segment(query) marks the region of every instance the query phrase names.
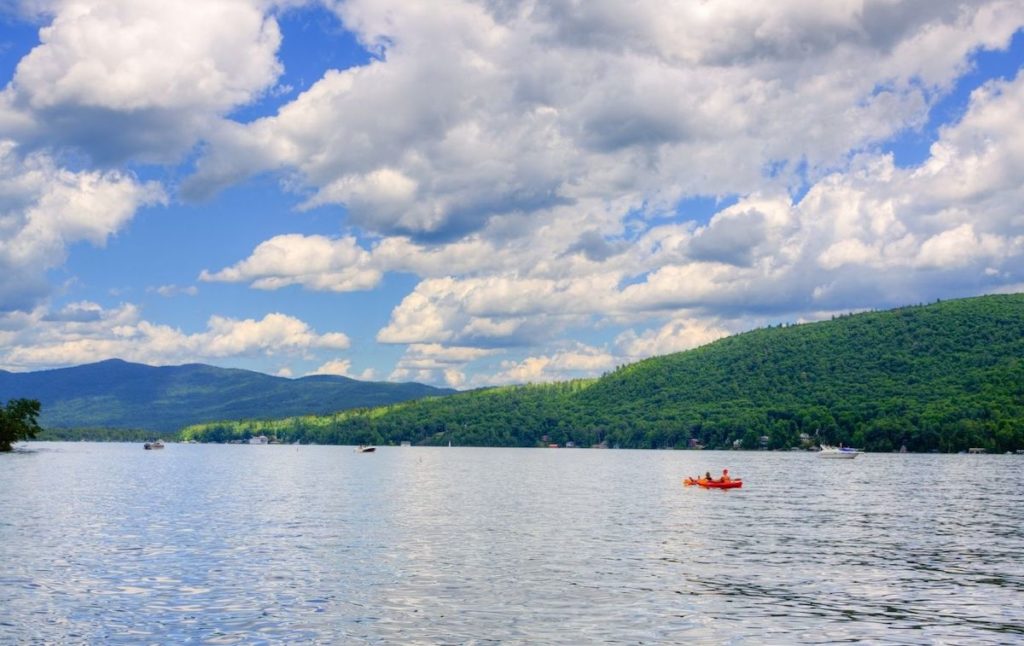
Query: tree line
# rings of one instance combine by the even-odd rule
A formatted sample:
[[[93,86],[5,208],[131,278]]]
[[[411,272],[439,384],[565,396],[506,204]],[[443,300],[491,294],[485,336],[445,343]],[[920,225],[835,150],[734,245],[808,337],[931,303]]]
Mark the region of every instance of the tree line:
[[[1024,294],[983,297],[839,317],[830,321],[755,330],[682,353],[653,358],[622,367],[598,379],[486,389],[368,409],[350,410],[331,415],[219,422],[186,427],[181,437],[206,442],[236,441],[263,434],[288,442],[332,444],[397,444],[404,441],[423,445],[540,446],[549,444],[633,448],[706,448],[785,449],[820,443],[853,445],[872,451],[898,450],[955,452],[977,447],[1000,452],[1024,449]]]

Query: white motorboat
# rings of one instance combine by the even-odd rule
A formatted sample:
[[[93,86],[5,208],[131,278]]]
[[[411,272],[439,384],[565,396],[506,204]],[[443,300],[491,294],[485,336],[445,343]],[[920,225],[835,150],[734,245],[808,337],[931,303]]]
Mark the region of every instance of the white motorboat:
[[[838,447],[824,444],[820,446],[819,457],[835,459],[852,459],[857,457],[862,451],[854,448],[840,446]]]

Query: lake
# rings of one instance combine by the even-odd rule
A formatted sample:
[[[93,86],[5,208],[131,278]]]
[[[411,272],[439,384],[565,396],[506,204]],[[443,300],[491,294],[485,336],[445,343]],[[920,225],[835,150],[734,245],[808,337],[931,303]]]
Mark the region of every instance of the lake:
[[[0,456],[0,609],[0,642],[177,643],[806,643],[853,641],[906,643],[1023,643],[1024,635],[1024,456],[863,455],[854,460],[823,460],[806,453],[382,447],[372,454],[358,454],[351,447],[190,445],[169,444],[163,451],[143,451],[141,444],[39,443]],[[745,482],[740,490],[714,491],[682,486],[681,477],[725,468]]]

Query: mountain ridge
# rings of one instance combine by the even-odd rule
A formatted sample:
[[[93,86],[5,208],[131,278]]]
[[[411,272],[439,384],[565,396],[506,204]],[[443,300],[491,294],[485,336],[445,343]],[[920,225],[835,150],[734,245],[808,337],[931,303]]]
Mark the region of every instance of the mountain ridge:
[[[260,432],[289,441],[345,444],[410,442],[435,445],[454,444],[490,446],[603,445],[630,448],[754,448],[783,449],[818,443],[854,445],[875,451],[959,451],[974,447],[1003,452],[1024,449],[1024,293],[951,300],[884,311],[843,315],[827,321],[762,328],[727,337],[692,350],[651,358],[621,367],[599,379],[494,388],[398,404],[386,408],[270,421],[234,421],[184,429],[185,436],[205,441],[227,441]]]
[[[173,432],[190,424],[242,417],[269,418],[391,404],[427,396],[450,394],[457,391],[416,383],[366,382],[335,375],[316,375],[294,379],[235,368],[223,368],[206,364],[192,363],[173,366],[154,366],[112,358],[78,366],[23,372],[0,371],[0,400],[24,397],[38,400],[44,405],[39,423],[48,428],[133,428],[158,432]]]

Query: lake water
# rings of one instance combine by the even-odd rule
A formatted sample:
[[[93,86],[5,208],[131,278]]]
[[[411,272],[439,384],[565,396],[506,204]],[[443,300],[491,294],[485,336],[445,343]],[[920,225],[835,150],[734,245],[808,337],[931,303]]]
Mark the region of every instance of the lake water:
[[[373,454],[356,454],[351,447],[170,445],[163,451],[144,451],[139,444],[33,443],[0,457],[0,642],[163,643],[814,643],[849,641],[908,643],[1024,643],[1024,456],[864,455],[852,461],[822,460],[812,454],[788,453],[384,447]],[[745,480],[742,490],[713,491],[682,487],[681,477],[724,467]]]

